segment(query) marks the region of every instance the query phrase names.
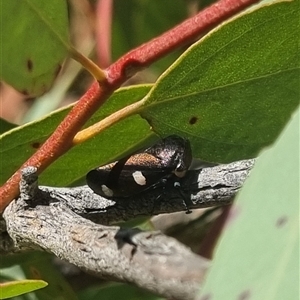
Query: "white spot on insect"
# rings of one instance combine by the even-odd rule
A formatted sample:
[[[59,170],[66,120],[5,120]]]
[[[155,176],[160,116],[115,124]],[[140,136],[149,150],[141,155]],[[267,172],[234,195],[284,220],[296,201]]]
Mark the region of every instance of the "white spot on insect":
[[[174,187],[177,188],[179,188],[181,186],[179,182],[175,181],[174,183]]]
[[[108,197],[112,197],[113,195],[113,191],[105,185],[101,185],[101,188],[104,194]]]
[[[132,175],[135,181],[138,185],[146,185],[146,179],[144,175],[143,175],[141,171],[135,171]]]

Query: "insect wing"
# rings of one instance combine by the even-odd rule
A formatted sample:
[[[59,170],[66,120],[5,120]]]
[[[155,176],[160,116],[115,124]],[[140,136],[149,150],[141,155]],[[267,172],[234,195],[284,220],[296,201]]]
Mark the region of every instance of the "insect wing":
[[[171,174],[162,169],[151,170],[145,169],[135,169],[129,168],[125,165],[121,173],[117,184],[117,188],[114,186],[114,197],[128,197],[132,195],[138,194],[152,187],[157,184],[159,184],[162,178],[166,177]]]
[[[175,174],[175,176],[180,178],[184,176],[191,163],[192,157],[191,147],[189,141],[178,136],[172,135],[160,141],[156,144],[142,152],[124,158],[115,163],[110,164],[91,171],[86,176],[87,183],[94,192],[102,196],[110,198],[115,197],[127,197],[131,195],[139,193],[161,183],[163,178],[168,178]]]
[[[173,174],[168,169],[162,168],[154,168],[150,169],[145,165],[141,164],[141,165],[124,164],[117,162],[117,163],[91,170],[86,177],[87,183],[94,192],[104,197],[110,198],[113,197],[127,197],[131,195],[137,194],[145,190],[158,183],[163,178]]]
[[[146,152],[138,153],[133,155],[127,159],[125,164],[122,164],[122,169],[118,177],[114,176],[118,173],[113,169],[120,169],[119,162],[116,163],[108,177],[107,186],[114,190],[114,196],[119,197],[126,197],[135,194],[139,193],[149,188],[155,184],[159,184],[161,179],[172,174],[172,168],[164,164],[161,159],[156,157],[153,155]]]

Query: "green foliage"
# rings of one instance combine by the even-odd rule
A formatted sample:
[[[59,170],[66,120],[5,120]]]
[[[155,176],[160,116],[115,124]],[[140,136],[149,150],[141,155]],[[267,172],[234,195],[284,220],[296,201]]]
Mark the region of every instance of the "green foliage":
[[[262,148],[273,143],[293,112],[299,104],[299,87],[300,65],[299,47],[300,37],[299,7],[297,3],[284,2],[274,5],[264,7],[255,11],[244,13],[241,17],[220,26],[190,48],[185,53],[158,81],[150,93],[142,115],[147,119],[155,131],[162,135],[168,135],[175,132],[190,139],[193,144],[193,155],[207,161],[224,163],[256,156]]]
[[[274,4],[243,14],[238,18],[221,25],[187,50],[184,55],[163,74],[154,86],[134,86],[117,90],[85,126],[91,125],[125,106],[147,97],[139,115],[132,116],[113,126],[96,137],[74,148],[48,168],[38,179],[41,184],[66,186],[84,176],[89,169],[102,165],[157,139],[150,127],[162,136],[174,133],[188,137],[192,144],[194,155],[208,161],[226,162],[255,156],[264,147],[273,143],[299,103],[299,1]],[[249,292],[254,299],[293,299],[299,282],[297,250],[297,213],[299,209],[296,199],[299,188],[299,161],[295,161],[299,154],[299,127],[294,120],[273,150],[269,150],[260,157],[253,173],[233,210],[233,215],[216,255],[216,260],[201,295],[213,294],[213,299],[232,299]],[[21,91],[34,95],[41,94],[51,86],[59,66],[67,53],[68,25],[65,0],[45,1],[7,1],[1,0],[1,29],[3,43],[1,61],[1,77]],[[53,131],[71,108],[67,107],[53,113],[40,120],[17,127],[0,119],[0,155],[1,159],[0,184],[4,183],[23,162],[28,159]],[[141,37],[155,36],[161,25],[165,28],[167,19],[155,14],[156,22],[149,22],[143,27],[132,7],[132,17],[130,26],[125,26],[126,21],[120,18],[115,25],[120,35],[125,35],[124,39],[114,39],[116,57],[140,43]],[[65,291],[66,299],[73,299],[74,295],[48,262],[34,264],[24,255],[27,265],[24,277],[31,278],[32,269],[51,285],[52,292],[47,288],[40,290],[39,299],[53,299],[61,289]],[[123,299],[132,299],[141,293],[119,285],[83,294],[82,299],[91,299],[105,295],[107,299],[121,294]],[[149,1],[143,13],[156,12],[154,1]],[[118,11],[123,17],[127,5],[122,2]],[[181,17],[181,5],[176,11],[176,24]],[[144,5],[147,1],[131,1],[131,5]],[[168,1],[166,11],[172,11],[173,1]],[[144,34],[150,27],[155,30],[151,33]]]
[[[294,3],[284,2],[243,14],[240,18],[221,26],[190,48],[168,71],[163,74],[150,92],[150,87],[137,86],[117,91],[90,121],[88,125],[100,120],[115,111],[142,98],[147,95],[148,98],[140,114],[149,121],[154,131],[162,135],[174,133],[188,137],[192,144],[194,156],[209,161],[225,162],[253,157],[265,146],[273,142],[299,102],[299,52],[297,46],[299,39],[298,32],[300,28],[298,20],[299,7]],[[141,146],[154,137],[148,125],[141,117],[137,115],[124,120],[87,142],[75,147],[57,161],[41,175],[40,183],[50,185],[67,185],[84,176],[87,170],[115,159]],[[15,129],[0,136],[0,149],[3,160],[3,165],[0,175],[0,182],[3,183],[35,150],[52,132],[69,109],[65,109],[52,114],[39,121]]]
[[[115,61],[117,59],[122,55],[145,42],[157,36],[183,21],[188,17],[189,12],[187,2],[184,0],[177,0],[174,6],[174,0],[164,0],[163,4],[158,1],[147,0],[142,1],[138,0],[127,0],[125,1],[116,1],[114,7],[115,22],[114,23],[112,41],[112,54]],[[179,50],[173,52],[155,63],[151,68],[154,72],[159,74],[169,66],[170,66],[183,50]]]
[[[0,119],[0,134],[5,133],[5,132],[10,130],[16,127],[18,126],[11,123],[6,121],[7,120]]]
[[[148,123],[139,116],[133,116],[130,118],[126,119],[90,140],[73,148],[65,155],[58,160],[53,164],[40,176],[39,181],[41,184],[54,185],[68,185],[85,175],[87,170],[116,159],[118,156],[123,155],[137,147],[151,137],[151,132]],[[0,136],[0,153],[1,159],[0,180],[0,184],[6,181],[9,176],[28,158],[30,157],[52,132],[70,109],[69,107],[57,111],[40,120],[16,128]],[[113,95],[89,121],[86,126],[93,124],[109,115],[113,112],[142,98],[149,90],[151,86],[138,86],[121,89],[113,94]]]
[[[64,0],[41,1],[37,0],[30,0],[26,1],[12,0],[8,1],[2,0],[0,11],[1,53],[0,60],[0,78],[13,86],[21,92],[28,95],[35,96],[42,94],[49,89],[61,68],[63,59],[66,57],[68,49],[68,22],[67,5]]]
[[[250,176],[247,180],[232,209],[225,232],[217,248],[213,265],[209,272],[199,299],[242,299],[265,300],[298,299],[299,295],[299,134],[300,110],[298,110],[274,147],[263,152],[256,164]]]
[[[1,282],[6,282],[6,286],[1,287],[0,299],[5,299],[10,295],[21,295],[12,299],[29,300],[41,300],[64,299],[72,300],[77,298],[69,285],[53,265],[52,262],[53,257],[48,254],[39,252],[30,252],[17,255],[2,256],[0,263],[0,278]],[[25,278],[29,278],[32,280],[25,280]],[[30,292],[32,291],[34,291],[34,296]]]
[[[41,280],[21,280],[17,281],[14,281],[1,284],[0,283],[1,291],[0,299],[6,299],[17,296],[37,290],[45,287],[47,284],[45,281]]]

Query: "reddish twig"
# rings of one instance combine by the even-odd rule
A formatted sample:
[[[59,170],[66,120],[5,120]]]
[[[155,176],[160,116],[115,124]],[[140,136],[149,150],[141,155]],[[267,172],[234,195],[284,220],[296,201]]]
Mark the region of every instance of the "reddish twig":
[[[38,168],[38,175],[59,157],[69,150],[73,145],[73,139],[76,134],[91,116],[120,85],[139,70],[146,67],[163,56],[177,48],[185,44],[190,43],[197,37],[206,32],[213,27],[254,3],[259,1],[255,0],[221,0],[179,25],[160,36],[142,45],[126,54],[113,64],[106,71],[107,77],[107,81],[101,81],[101,87],[98,83],[94,83],[80,100],[75,104],[73,108],[45,143],[38,149],[36,153],[25,162],[0,189],[0,212],[18,195],[19,191],[20,170],[27,166],[34,166]]]

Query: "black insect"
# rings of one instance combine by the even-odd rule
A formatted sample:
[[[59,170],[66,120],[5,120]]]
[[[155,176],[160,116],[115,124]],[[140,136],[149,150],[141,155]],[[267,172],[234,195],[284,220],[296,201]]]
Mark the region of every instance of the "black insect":
[[[175,135],[171,135],[163,139],[156,144],[143,151],[130,156],[125,157],[118,161],[90,171],[86,176],[87,184],[95,193],[107,198],[125,198],[145,191],[151,188],[172,183],[176,187],[180,186],[180,178],[184,177],[192,162],[192,153],[190,144],[188,140]]]

